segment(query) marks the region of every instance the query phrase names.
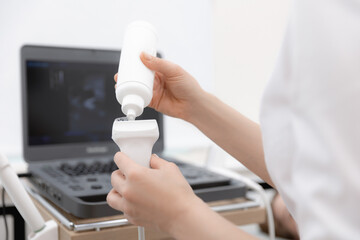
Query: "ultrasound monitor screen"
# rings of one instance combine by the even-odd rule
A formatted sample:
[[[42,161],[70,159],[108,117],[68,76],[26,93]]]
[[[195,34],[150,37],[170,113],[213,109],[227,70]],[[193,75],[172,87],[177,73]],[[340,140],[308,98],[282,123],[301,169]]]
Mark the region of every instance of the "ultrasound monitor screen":
[[[49,62],[28,60],[26,63],[26,77],[28,132],[28,141],[29,145],[41,145],[75,143],[111,141],[111,135],[112,125],[115,118],[123,116],[120,104],[116,101],[113,76],[117,71],[117,64],[74,62]],[[154,118],[155,112],[150,109],[146,109],[140,119]]]

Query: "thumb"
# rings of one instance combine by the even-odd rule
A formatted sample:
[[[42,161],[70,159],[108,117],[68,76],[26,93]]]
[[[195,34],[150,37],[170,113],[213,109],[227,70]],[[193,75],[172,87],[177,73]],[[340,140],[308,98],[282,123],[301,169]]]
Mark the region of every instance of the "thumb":
[[[145,66],[149,68],[151,70],[156,71],[161,73],[167,77],[174,77],[179,76],[183,74],[183,72],[182,68],[175,64],[169,61],[155,57],[145,52],[142,52],[140,56],[141,59]]]
[[[155,154],[152,154],[150,161],[150,167],[153,169],[159,169],[167,163],[169,163],[166,160],[162,159]]]

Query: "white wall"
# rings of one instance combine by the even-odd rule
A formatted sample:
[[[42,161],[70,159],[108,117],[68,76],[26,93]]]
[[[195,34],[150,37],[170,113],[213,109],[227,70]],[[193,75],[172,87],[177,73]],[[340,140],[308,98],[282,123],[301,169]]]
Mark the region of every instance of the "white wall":
[[[41,0],[14,0],[10,1],[0,0],[0,138],[0,150],[10,155],[19,155],[21,150],[20,73],[19,49],[24,43],[63,46],[76,46],[80,47],[121,49],[124,28],[127,24],[136,19],[150,20],[157,28],[159,33],[159,48],[165,57],[181,65],[196,77],[206,89],[212,90],[212,73],[208,70],[212,68],[212,30],[211,19],[212,5],[210,0],[151,0],[106,0],[102,1],[86,0],[59,0],[55,1]],[[175,119],[166,119],[165,123],[166,131],[166,146],[176,146],[183,143],[194,144],[204,141],[205,137],[198,133],[189,140],[183,141],[183,136],[194,131],[192,127],[187,124]]]
[[[214,71],[215,81],[214,86],[215,94],[225,102],[253,120],[258,121],[259,109],[262,92],[275,64],[278,51],[280,47],[287,22],[290,0],[214,0],[214,44],[215,48],[214,53]]]

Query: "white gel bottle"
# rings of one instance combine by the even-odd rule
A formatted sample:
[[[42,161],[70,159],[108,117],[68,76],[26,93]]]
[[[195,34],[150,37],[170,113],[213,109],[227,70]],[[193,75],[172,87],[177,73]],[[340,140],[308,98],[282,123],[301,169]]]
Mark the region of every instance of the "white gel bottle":
[[[152,98],[152,93],[154,76],[154,72],[148,69],[142,62],[140,56],[141,52],[145,52],[153,56],[156,56],[156,51],[157,35],[156,30],[150,23],[142,21],[135,21],[128,26],[126,30],[119,65],[116,92],[116,97],[122,108],[122,112],[126,115],[129,120],[133,120],[142,114],[143,110],[150,102]]]

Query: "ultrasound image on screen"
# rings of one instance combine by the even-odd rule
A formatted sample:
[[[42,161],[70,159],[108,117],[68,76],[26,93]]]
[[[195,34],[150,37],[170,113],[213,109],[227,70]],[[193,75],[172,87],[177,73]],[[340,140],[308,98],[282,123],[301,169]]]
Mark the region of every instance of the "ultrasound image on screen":
[[[91,128],[95,131],[101,131],[104,127],[100,124],[93,125],[93,122],[101,123],[106,117],[106,104],[105,93],[106,75],[100,75],[86,76],[84,79],[83,84],[78,84],[74,85],[69,88],[68,96],[69,108],[69,130],[68,135],[80,135],[86,133]],[[89,118],[92,121],[88,121]]]
[[[29,145],[38,145],[92,142],[111,141],[111,132],[114,119],[118,117],[122,117],[121,107],[117,101],[115,95],[113,76],[117,71],[117,64],[82,63],[74,62],[49,62],[27,61],[27,69],[26,73],[27,85],[27,97]],[[157,115],[152,109],[145,109],[142,119],[155,118]]]

